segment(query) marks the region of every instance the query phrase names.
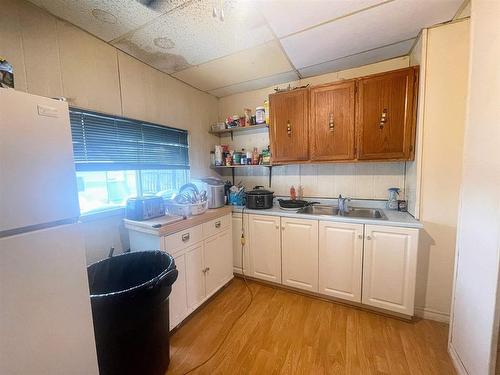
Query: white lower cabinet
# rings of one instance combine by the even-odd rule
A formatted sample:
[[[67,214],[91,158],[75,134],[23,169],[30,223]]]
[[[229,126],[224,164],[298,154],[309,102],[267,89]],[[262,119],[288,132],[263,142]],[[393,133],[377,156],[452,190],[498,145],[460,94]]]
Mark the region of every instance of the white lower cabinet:
[[[248,225],[249,215],[247,214],[233,213],[232,218],[232,238],[233,260],[233,272],[240,274],[244,273],[248,275],[249,273],[249,265],[248,250],[249,244],[248,237]],[[242,232],[245,237],[245,243],[242,249],[241,240]]]
[[[233,261],[231,215],[229,214],[163,237],[144,230],[142,226],[138,226],[137,230],[129,228],[131,251],[143,251],[158,248],[171,254],[174,258],[178,272],[178,277],[172,287],[172,291],[169,297],[169,308],[170,330],[174,328],[218,290],[233,278]]]
[[[188,315],[188,307],[186,289],[186,267],[185,254],[182,254],[175,257],[174,258],[178,273],[178,278],[173,284],[171,293],[169,297],[169,317],[170,329],[176,326]]]
[[[414,301],[418,238],[418,229],[390,227],[386,226],[365,225],[365,238],[363,268],[363,280],[362,303],[368,305],[408,315],[414,315]]]
[[[189,312],[190,312],[197,308],[203,301],[206,293],[205,285],[204,262],[203,256],[204,254],[204,247],[203,242],[199,242],[199,243],[188,248],[185,253],[186,261],[186,288],[188,307]]]
[[[248,259],[249,276],[297,288],[410,316],[414,316],[414,298],[419,229],[410,228],[291,218],[275,216],[248,214],[248,228],[245,223],[243,227],[246,238],[244,263]],[[242,218],[241,214],[233,214],[233,268],[235,272],[241,272],[241,246],[240,242]]]
[[[318,291],[318,220],[310,220],[287,218],[281,218],[282,238],[282,274],[283,284],[294,287],[314,292]]]
[[[319,221],[319,293],[355,302],[361,302],[362,271],[363,253],[363,224],[358,224],[342,223],[327,221]]]
[[[281,283],[281,249],[280,226],[280,217],[275,216],[257,215],[249,215],[249,225],[247,242],[249,247],[249,256],[250,276],[261,279],[277,283]]]
[[[204,241],[204,267],[203,271],[205,275],[205,285],[206,297],[210,297],[215,292],[223,285],[231,279],[233,275],[233,264],[232,257],[228,256],[227,249],[232,249],[232,233],[230,229],[228,229],[220,233],[209,238]]]

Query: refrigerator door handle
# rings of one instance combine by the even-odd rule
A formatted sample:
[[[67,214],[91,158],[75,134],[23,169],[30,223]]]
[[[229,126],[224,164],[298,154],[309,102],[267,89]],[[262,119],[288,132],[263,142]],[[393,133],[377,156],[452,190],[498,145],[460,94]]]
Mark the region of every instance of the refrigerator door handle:
[[[11,236],[23,234],[36,231],[55,227],[63,225],[71,224],[75,224],[79,221],[79,217],[73,217],[75,218],[70,218],[51,222],[38,224],[24,227],[11,229],[3,231],[0,231],[0,238],[10,237]]]

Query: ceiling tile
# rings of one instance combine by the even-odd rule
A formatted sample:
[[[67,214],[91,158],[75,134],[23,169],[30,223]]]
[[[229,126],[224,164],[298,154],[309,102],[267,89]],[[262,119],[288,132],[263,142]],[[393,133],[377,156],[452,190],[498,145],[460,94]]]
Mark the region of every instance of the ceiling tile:
[[[227,0],[223,2],[224,16],[224,23],[212,15],[214,2],[206,1],[194,1],[162,16],[153,22],[113,43],[118,48],[167,73],[171,73],[218,58],[259,45],[274,39],[273,33],[258,10],[257,3],[243,0]]]
[[[293,70],[277,41],[272,41],[265,44],[228,56],[178,72],[173,74],[173,76],[198,88],[207,91],[248,81],[266,77]]]
[[[143,0],[110,0],[106,1],[100,0],[29,0],[37,5],[44,8],[53,14],[78,26],[96,36],[106,41],[110,41],[149,22],[164,13],[186,2],[188,0],[161,0],[153,1],[149,7],[145,5],[149,1]]]
[[[357,67],[401,56],[408,54],[416,39],[409,39],[411,40],[404,41],[372,50],[353,55],[304,68],[300,69],[299,72],[302,77],[310,77],[318,75]]]
[[[278,38],[319,24],[360,10],[387,1],[385,0],[311,0],[307,1],[299,0],[261,0],[262,4],[262,12]]]
[[[462,0],[427,0],[423,1],[407,0],[395,0],[395,1],[381,5],[345,18],[281,39],[282,44],[287,54],[296,68],[301,68],[340,58],[401,41],[416,37],[422,28],[452,19]]]
[[[250,91],[272,86],[277,84],[294,81],[300,79],[295,71],[290,71],[271,76],[249,81],[236,84],[224,87],[209,91],[209,93],[217,97],[222,97],[242,92]]]

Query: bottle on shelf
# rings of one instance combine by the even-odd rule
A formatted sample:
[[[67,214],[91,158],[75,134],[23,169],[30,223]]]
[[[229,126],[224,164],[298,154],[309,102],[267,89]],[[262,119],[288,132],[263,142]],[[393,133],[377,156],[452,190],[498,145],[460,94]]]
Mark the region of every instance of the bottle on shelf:
[[[265,119],[265,122],[268,126],[269,124],[269,102],[270,101],[266,100],[264,102]]]

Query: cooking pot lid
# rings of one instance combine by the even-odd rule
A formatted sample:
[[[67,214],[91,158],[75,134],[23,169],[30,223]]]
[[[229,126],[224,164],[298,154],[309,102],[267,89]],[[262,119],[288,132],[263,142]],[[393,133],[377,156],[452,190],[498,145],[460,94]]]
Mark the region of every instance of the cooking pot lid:
[[[246,194],[249,195],[272,195],[275,193],[273,192],[262,188],[262,186],[255,186],[253,190],[247,192]]]

